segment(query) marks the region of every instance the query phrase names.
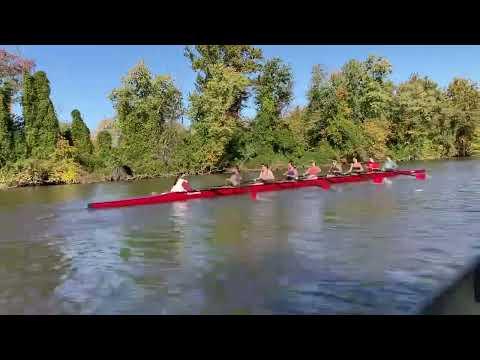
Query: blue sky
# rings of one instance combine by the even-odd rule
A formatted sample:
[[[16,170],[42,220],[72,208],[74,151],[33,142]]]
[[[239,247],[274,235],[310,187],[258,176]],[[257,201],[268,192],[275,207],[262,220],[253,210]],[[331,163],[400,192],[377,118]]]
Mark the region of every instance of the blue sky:
[[[114,116],[114,110],[107,96],[112,89],[120,85],[120,80],[134,64],[142,58],[154,74],[170,74],[183,94],[185,103],[193,88],[195,76],[183,54],[184,45],[172,46],[161,45],[157,46],[109,46],[101,45],[81,46],[77,45],[25,46],[0,46],[6,50],[36,60],[38,70],[46,71],[51,83],[52,97],[59,119],[70,121],[70,113],[75,107],[80,110],[88,126],[93,130],[103,118]],[[291,66],[294,74],[294,105],[305,105],[305,95],[309,84],[312,66],[317,63],[325,66],[328,71],[338,70],[346,61],[353,58],[363,60],[370,54],[388,57],[393,66],[392,79],[397,83],[405,80],[414,72],[427,75],[444,87],[456,76],[467,77],[475,81],[480,81],[480,68],[478,64],[480,57],[480,46],[378,46],[358,45],[346,46],[271,45],[262,47],[265,57],[279,57]],[[246,113],[251,115],[254,111],[247,108]]]

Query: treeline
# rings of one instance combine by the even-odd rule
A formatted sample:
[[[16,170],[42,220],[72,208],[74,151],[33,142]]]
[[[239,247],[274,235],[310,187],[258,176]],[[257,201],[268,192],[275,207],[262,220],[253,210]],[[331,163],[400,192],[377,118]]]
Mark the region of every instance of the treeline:
[[[319,65],[313,66],[306,107],[292,107],[293,70],[279,58],[265,59],[260,48],[244,45],[203,45],[185,48],[185,55],[197,75],[194,91],[188,96],[188,108],[183,107],[182,94],[169,75],[153,75],[142,61],[131,69],[122,80],[120,87],[112,91],[110,98],[116,111],[115,120],[96,134],[93,142],[79,111],[73,110],[71,124],[59,123],[50,96],[50,86],[45,73],[22,69],[22,81],[13,82],[5,75],[0,85],[0,182],[8,180],[15,183],[74,183],[92,174],[105,177],[115,166],[128,165],[136,174],[154,176],[178,172],[205,173],[220,170],[233,164],[255,168],[261,161],[280,167],[290,158],[300,164],[312,159],[322,164],[331,159],[374,158],[381,159],[389,155],[399,160],[434,159],[469,156],[480,150],[479,91],[476,84],[468,79],[454,78],[445,90],[428,77],[413,74],[406,82],[395,85],[391,79],[392,66],[384,57],[370,56],[363,61],[350,60],[338,71],[329,74]],[[11,104],[16,92],[13,84],[20,84],[23,117],[16,118],[11,111]],[[241,112],[251,98],[257,111],[253,118],[244,117]],[[190,127],[180,125],[183,117],[190,119]]]

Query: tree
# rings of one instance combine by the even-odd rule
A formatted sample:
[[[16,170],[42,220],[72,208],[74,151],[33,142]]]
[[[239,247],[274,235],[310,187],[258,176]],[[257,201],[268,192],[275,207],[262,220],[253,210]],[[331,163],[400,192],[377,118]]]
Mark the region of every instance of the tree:
[[[103,163],[103,166],[106,166],[109,159],[111,155],[112,149],[112,137],[110,133],[106,130],[102,130],[97,134],[96,139],[96,149],[98,157]]]
[[[25,126],[24,119],[20,116],[13,115],[13,124],[12,131],[13,135],[14,157],[13,155],[14,160],[22,160],[27,158],[27,151],[25,135]]]
[[[76,109],[71,112],[72,120],[71,129],[71,133],[73,144],[78,150],[80,155],[84,157],[90,156],[93,152],[93,147],[90,136],[90,132],[88,128],[84,122],[79,111]]]
[[[118,124],[118,122],[116,118],[105,118],[100,121],[94,133],[94,138],[96,138],[100,132],[104,130],[110,133],[110,134],[112,138],[112,146],[114,147],[118,145],[118,141],[120,137],[120,130]]]
[[[23,111],[23,115],[25,122],[25,133],[27,149],[27,153],[29,157],[46,158],[55,151],[57,141],[59,133],[59,124],[55,112],[53,104],[50,98],[50,87],[48,79],[44,71],[39,71],[32,76],[27,73],[24,74],[24,90],[22,98]]]
[[[12,159],[13,155],[13,124],[12,117],[10,111],[10,106],[11,93],[12,91],[9,85],[4,86],[0,87],[0,167],[3,167],[8,161]]]
[[[292,90],[293,84],[293,75],[289,66],[284,64],[278,57],[267,61],[262,67],[262,70],[255,84],[256,92],[256,96],[255,100],[257,107],[257,113],[254,124],[253,134],[255,143],[259,145],[259,151],[285,152],[292,148],[293,136],[287,124],[282,122],[281,117],[284,111],[290,103],[293,96]]]
[[[408,81],[401,84],[398,88],[395,95],[392,108],[392,135],[389,141],[390,146],[396,149],[398,157],[408,159],[413,159],[434,158],[439,157],[442,151],[439,142],[434,140],[439,135],[442,137],[448,136],[444,131],[446,126],[441,126],[443,117],[444,96],[436,83],[427,77],[421,77],[414,73]]]
[[[260,49],[246,45],[201,45],[203,46],[186,47],[185,54],[190,61],[193,70],[197,72],[196,89],[190,98],[189,116],[193,124],[190,136],[186,137],[185,142],[188,147],[188,152],[194,156],[189,159],[190,167],[201,172],[212,171],[230,161],[237,152],[233,145],[239,143],[238,135],[242,135],[239,131],[242,122],[240,113],[247,99],[255,75],[261,67],[262,53]]]
[[[38,130],[35,120],[36,120],[35,115],[36,95],[34,77],[27,72],[24,72],[23,90],[22,101],[22,106],[23,116],[25,127],[25,139],[26,143],[27,157],[30,157],[32,150],[36,145],[36,141]]]
[[[12,95],[14,95],[17,91],[21,89],[21,81],[23,77],[24,72],[28,72],[32,71],[35,66],[34,60],[27,59],[10,53],[3,49],[0,49],[0,86],[8,83],[11,87]]]
[[[254,74],[260,67],[259,61],[263,58],[261,49],[246,45],[197,45],[197,46],[185,48],[185,55],[190,61],[193,70],[197,72],[197,81],[196,79],[197,90],[201,90],[211,78],[212,74],[210,70],[212,65],[222,65],[231,68],[238,73],[249,74]]]
[[[96,142],[97,148],[99,153],[107,153],[111,150],[112,146],[112,138],[109,132],[105,130],[99,132],[96,138]]]
[[[327,81],[327,75],[325,71],[320,64],[315,64],[312,69],[312,77],[311,81],[310,86],[307,92],[308,106],[308,111],[313,112],[317,110],[321,106],[322,92],[325,88]]]
[[[183,112],[182,99],[181,93],[177,88],[169,76],[159,75],[154,78],[142,60],[134,67],[127,74],[122,80],[122,87],[113,90],[110,96],[118,115],[118,125],[121,131],[121,136],[119,140],[120,151],[123,162],[135,168],[135,172],[160,172],[162,165],[161,156],[163,144],[162,136],[167,126],[175,126]]]
[[[190,97],[190,102],[189,115],[193,122],[192,131],[192,138],[189,143],[191,147],[190,151],[195,165],[200,172],[211,171],[220,166],[225,159],[226,151],[227,146],[232,139],[236,129],[239,125],[238,115],[236,111],[232,111],[232,107],[250,83],[249,79],[243,74],[221,64],[210,66],[209,73],[212,75],[201,92],[196,91]]]
[[[450,117],[450,126],[453,132],[456,151],[457,156],[469,156],[471,153],[472,142],[474,141],[476,132],[480,119],[479,107],[480,103],[478,88],[476,84],[467,79],[455,78],[449,85],[445,95],[451,108]]]
[[[193,70],[197,72],[196,85],[196,89],[198,93],[202,92],[214,75],[213,72],[220,66],[230,69],[234,72],[241,74],[248,79],[254,76],[261,67],[262,53],[261,49],[246,45],[197,45],[196,47],[185,47],[185,55],[190,61]],[[233,116],[238,118],[243,105],[248,96],[248,86],[243,91],[237,94],[228,111]]]
[[[269,60],[262,66],[262,70],[255,84],[257,93],[256,99],[255,99],[258,109],[258,115],[261,116],[265,113],[269,114],[266,116],[272,116],[278,118],[282,115],[282,113],[290,103],[293,97],[293,75],[290,66],[283,64],[279,58],[276,58]]]

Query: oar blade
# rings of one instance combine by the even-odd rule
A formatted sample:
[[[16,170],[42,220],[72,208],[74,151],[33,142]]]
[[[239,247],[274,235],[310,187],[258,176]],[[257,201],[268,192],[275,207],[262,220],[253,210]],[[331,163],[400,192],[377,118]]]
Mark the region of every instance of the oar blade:
[[[416,180],[426,180],[426,173],[424,172],[420,172],[422,173],[417,173],[415,176]]]
[[[322,188],[324,191],[328,191],[330,188],[330,183],[326,181],[321,181],[318,186]]]
[[[373,179],[372,178],[374,184],[383,184],[384,180],[384,177],[380,176],[374,176]]]

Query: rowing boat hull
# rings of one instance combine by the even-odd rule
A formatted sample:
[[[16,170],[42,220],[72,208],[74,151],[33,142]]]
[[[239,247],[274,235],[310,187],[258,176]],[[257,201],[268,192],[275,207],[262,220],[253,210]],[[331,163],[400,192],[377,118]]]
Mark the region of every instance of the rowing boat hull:
[[[362,174],[345,176],[336,176],[309,180],[293,181],[284,181],[268,184],[255,184],[239,187],[222,187],[206,189],[193,192],[173,193],[165,193],[140,197],[110,201],[89,203],[88,207],[93,209],[110,208],[156,204],[190,200],[197,199],[205,199],[222,196],[242,195],[248,193],[268,192],[307,187],[317,186],[327,190],[331,184],[349,183],[373,180],[381,180],[386,177],[391,177],[401,175],[406,175],[415,176],[416,174],[425,173],[425,170],[403,170]]]

